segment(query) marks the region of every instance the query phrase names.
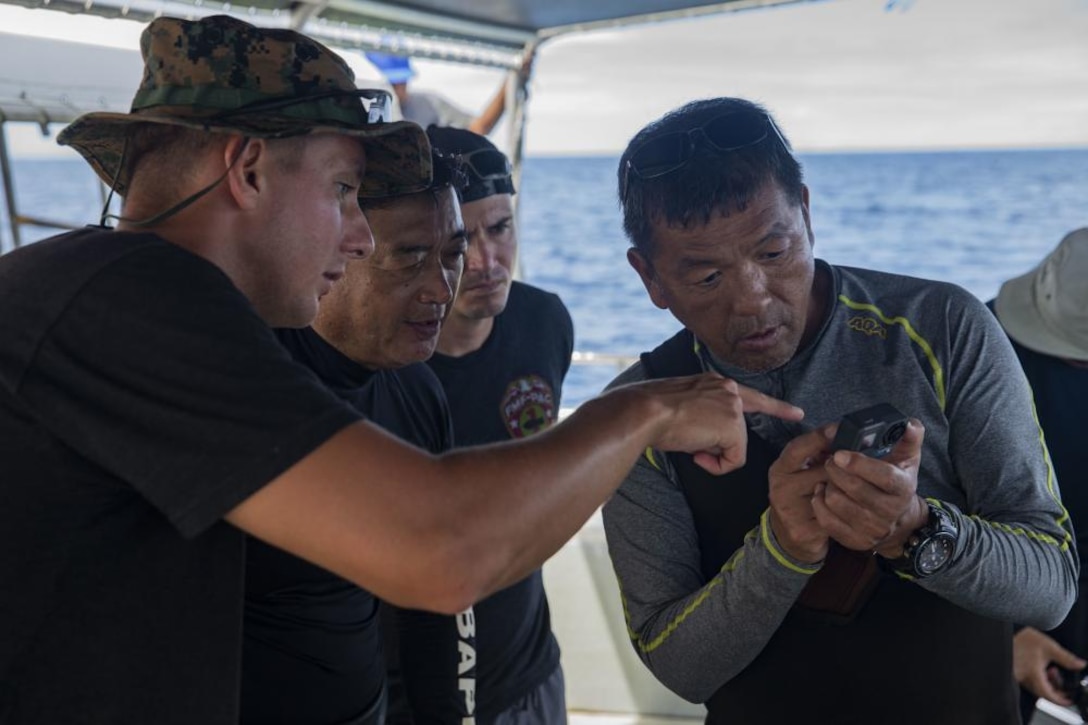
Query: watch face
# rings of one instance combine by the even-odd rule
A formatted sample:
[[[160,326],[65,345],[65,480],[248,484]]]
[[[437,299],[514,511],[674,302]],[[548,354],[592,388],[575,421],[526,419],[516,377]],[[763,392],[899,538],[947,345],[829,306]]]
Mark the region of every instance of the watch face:
[[[920,545],[915,558],[915,566],[918,573],[924,577],[940,570],[952,557],[955,543],[952,536],[945,534],[937,534]]]

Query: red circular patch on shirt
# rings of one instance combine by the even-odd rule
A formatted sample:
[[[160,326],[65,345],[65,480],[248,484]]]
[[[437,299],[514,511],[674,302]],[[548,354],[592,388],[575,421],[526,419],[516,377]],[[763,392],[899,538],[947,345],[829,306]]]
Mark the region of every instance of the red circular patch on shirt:
[[[545,380],[537,375],[526,375],[518,378],[509,383],[503,395],[500,408],[502,417],[512,438],[522,438],[539,432],[547,428],[556,420],[555,397],[551,388]]]

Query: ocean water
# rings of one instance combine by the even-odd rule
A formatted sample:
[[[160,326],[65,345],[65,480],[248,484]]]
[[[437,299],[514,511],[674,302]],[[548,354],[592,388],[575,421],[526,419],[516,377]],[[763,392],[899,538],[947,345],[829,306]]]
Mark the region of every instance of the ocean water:
[[[1088,225],[1088,149],[1055,150],[917,153],[802,154],[810,201],[816,255],[832,263],[863,267],[957,283],[985,301],[993,297],[1004,280],[1028,271],[1071,230]],[[560,294],[574,317],[577,350],[635,355],[656,345],[679,328],[672,316],[654,307],[624,255],[629,245],[623,233],[615,189],[616,158],[531,158],[525,164],[520,192],[521,261],[525,280]],[[573,405],[599,392],[619,371],[613,366],[575,366],[564,387],[564,405]]]
[[[1088,149],[919,153],[802,154],[809,188],[817,255],[833,263],[865,267],[958,283],[985,301],[995,295],[1002,281],[1031,269],[1069,230],[1088,225]],[[623,234],[615,192],[616,157],[575,158],[530,158],[525,161],[519,199],[522,273],[527,281],[560,294],[574,317],[577,350],[633,356],[656,345],[679,327],[671,315],[652,306],[638,277],[625,260],[628,244]],[[16,160],[17,202],[21,213],[80,224],[96,221],[102,201],[94,177],[80,160]],[[563,390],[563,404],[570,407],[597,393],[620,371],[612,366],[573,366]],[[52,234],[48,229],[25,227],[24,242]],[[0,233],[4,251],[13,245],[5,217]]]

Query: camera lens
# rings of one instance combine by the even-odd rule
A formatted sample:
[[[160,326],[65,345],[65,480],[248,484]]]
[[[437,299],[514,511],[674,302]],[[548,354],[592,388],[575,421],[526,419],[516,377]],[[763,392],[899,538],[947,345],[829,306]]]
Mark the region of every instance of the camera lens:
[[[893,445],[901,439],[905,433],[907,428],[907,423],[904,421],[899,421],[888,427],[883,436],[883,445]]]

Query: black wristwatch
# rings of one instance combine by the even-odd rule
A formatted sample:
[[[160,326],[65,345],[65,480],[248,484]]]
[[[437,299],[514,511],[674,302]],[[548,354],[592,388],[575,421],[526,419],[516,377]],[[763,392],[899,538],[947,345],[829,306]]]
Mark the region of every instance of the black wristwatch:
[[[888,562],[893,569],[916,578],[923,578],[943,570],[952,559],[958,539],[958,530],[951,516],[944,509],[927,500],[929,515],[927,523],[913,532],[905,543],[903,553],[900,557]]]

